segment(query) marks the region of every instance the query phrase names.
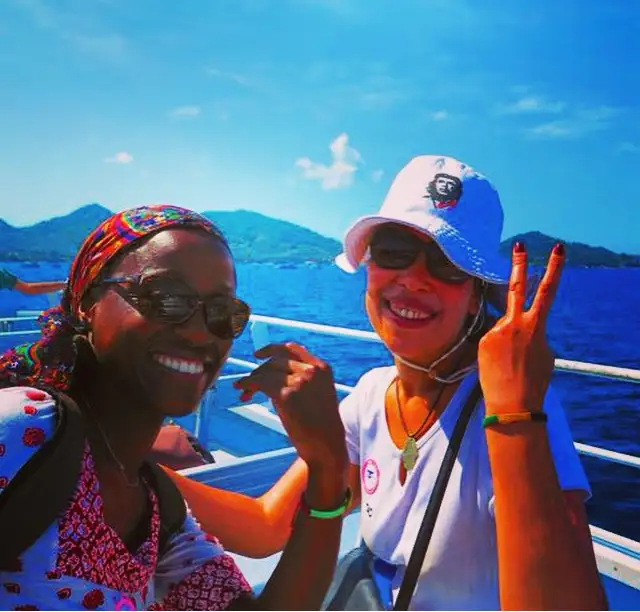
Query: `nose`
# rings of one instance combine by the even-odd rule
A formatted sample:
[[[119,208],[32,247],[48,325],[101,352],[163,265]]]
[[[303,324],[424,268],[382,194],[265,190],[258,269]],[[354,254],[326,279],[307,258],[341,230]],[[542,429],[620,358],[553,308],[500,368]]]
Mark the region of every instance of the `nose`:
[[[402,271],[398,277],[398,283],[405,287],[408,291],[424,291],[432,288],[434,280],[428,269],[426,256],[425,252],[421,252],[412,265]]]

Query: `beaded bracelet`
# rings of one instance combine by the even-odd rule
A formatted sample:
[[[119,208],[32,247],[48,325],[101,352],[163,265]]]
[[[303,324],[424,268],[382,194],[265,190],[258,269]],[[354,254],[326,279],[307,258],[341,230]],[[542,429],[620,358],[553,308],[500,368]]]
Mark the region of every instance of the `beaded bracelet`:
[[[517,412],[519,413],[495,414],[485,416],[482,423],[484,428],[497,424],[501,425],[519,422],[540,422],[545,423],[548,419],[547,414],[543,412]]]

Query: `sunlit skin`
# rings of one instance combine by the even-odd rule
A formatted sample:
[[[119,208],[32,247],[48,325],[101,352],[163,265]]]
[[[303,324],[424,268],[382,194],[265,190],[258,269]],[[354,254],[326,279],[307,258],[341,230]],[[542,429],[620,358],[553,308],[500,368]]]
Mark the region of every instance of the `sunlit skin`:
[[[37,281],[31,282],[18,279],[14,288],[16,290],[26,295],[39,295],[61,291],[65,288],[66,283],[62,281]]]
[[[495,508],[501,609],[606,609],[606,601],[599,580],[581,491],[562,491],[559,486],[545,428],[534,422],[491,427],[486,432],[496,500]],[[484,335],[478,345],[469,342],[461,351],[466,360],[478,358],[487,414],[540,411],[553,369],[553,357],[546,340],[545,324],[561,274],[564,258],[562,248],[553,252],[529,312],[523,310],[527,280],[526,251],[515,250],[506,314]],[[369,262],[366,306],[372,325],[390,350],[426,366],[462,337],[468,317],[478,311],[478,285],[472,282],[446,287],[426,272],[422,255],[411,267],[401,272],[378,269]],[[224,492],[173,475],[205,528],[218,534],[229,548],[246,555],[265,556],[278,550],[287,540],[294,505],[306,486],[306,465],[299,459],[268,493],[256,500]],[[441,408],[433,405],[440,383],[397,362],[401,395],[401,407],[409,430],[418,426],[430,412],[435,415]],[[406,329],[387,313],[390,298],[429,308],[438,315],[433,321]],[[385,406],[389,431],[399,449],[407,438],[392,407],[395,400],[390,388]],[[349,481],[354,491],[354,507],[360,503],[360,466],[351,465]],[[253,392],[251,376],[237,384],[242,390]],[[437,369],[443,373],[459,367],[450,360]],[[455,383],[445,389],[442,400],[444,406],[455,389]],[[240,533],[246,516],[252,521],[246,532]],[[433,416],[420,433],[424,435],[434,420]]]

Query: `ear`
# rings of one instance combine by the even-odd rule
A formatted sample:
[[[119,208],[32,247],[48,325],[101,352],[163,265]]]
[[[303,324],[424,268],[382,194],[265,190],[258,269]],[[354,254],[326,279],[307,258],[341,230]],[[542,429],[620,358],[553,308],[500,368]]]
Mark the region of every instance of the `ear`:
[[[96,307],[98,302],[86,300],[80,307],[76,317],[81,326],[88,332],[90,331],[93,325],[93,320],[95,316]]]

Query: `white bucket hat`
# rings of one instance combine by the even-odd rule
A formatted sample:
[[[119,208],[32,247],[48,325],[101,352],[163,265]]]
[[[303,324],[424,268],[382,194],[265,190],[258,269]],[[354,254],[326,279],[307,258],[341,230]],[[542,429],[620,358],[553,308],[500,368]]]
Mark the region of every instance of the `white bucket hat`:
[[[365,256],[373,230],[382,224],[395,223],[413,228],[431,237],[455,266],[469,274],[494,285],[492,293],[501,294],[506,287],[494,287],[508,285],[512,263],[499,253],[503,223],[503,210],[497,191],[487,179],[467,165],[451,157],[427,155],[413,158],[396,176],[378,214],[361,217],[347,230],[343,242],[344,252],[336,257],[335,263],[346,272],[354,273]]]

